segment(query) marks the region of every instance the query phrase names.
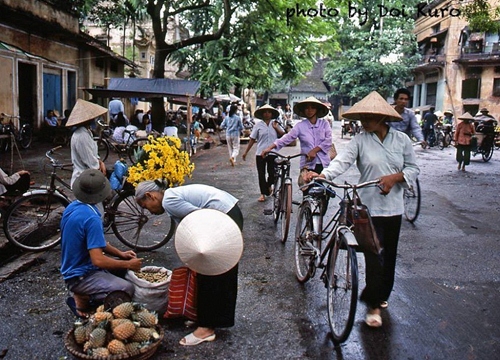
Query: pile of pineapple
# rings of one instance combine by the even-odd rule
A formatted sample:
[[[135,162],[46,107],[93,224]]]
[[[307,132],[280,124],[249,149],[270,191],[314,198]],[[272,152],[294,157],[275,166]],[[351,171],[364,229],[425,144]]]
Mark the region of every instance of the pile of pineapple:
[[[160,336],[156,330],[156,326],[158,322],[158,318],[156,314],[145,309],[142,305],[130,302],[125,302],[115,307],[109,311],[105,311],[103,304],[96,311],[96,312],[87,319],[75,321],[74,338],[76,343],[83,346],[83,352],[91,356],[105,357],[113,355],[126,354],[130,354],[158,340]]]

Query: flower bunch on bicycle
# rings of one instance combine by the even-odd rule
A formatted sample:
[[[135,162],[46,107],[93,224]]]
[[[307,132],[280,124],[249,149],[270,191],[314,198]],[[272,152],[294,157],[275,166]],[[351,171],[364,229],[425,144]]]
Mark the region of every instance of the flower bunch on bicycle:
[[[156,138],[149,136],[147,142],[138,151],[136,155],[138,162],[129,168],[129,172],[127,180],[135,186],[142,181],[151,180],[162,179],[168,182],[171,186],[182,185],[186,176],[190,176],[194,170],[194,165],[190,160],[188,153],[181,150],[181,142],[179,138],[175,137],[160,137]]]

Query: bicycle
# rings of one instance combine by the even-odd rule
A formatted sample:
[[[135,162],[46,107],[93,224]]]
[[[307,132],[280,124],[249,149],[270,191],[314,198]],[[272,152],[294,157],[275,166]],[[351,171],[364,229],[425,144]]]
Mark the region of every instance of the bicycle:
[[[27,123],[22,122],[19,116],[11,115],[1,112],[1,119],[2,124],[0,127],[0,132],[5,135],[12,135],[17,143],[24,149],[28,149],[32,142],[33,136],[33,132],[31,126]],[[7,151],[11,145],[10,143],[10,139],[6,140],[2,140],[0,146],[3,151]],[[14,120],[20,123],[20,129],[15,125]],[[4,123],[4,119],[8,119],[8,123]]]
[[[354,227],[347,215],[352,204],[353,192],[360,188],[377,184],[379,180],[373,180],[355,185],[347,183],[338,184],[322,178],[316,178],[310,183],[303,186],[310,187],[299,208],[295,236],[294,252],[296,276],[299,283],[305,283],[314,276],[318,268],[323,269],[320,278],[324,283],[327,290],[327,307],[329,326],[335,343],[341,343],[346,341],[352,329],[357,305],[358,286],[357,241],[354,234]],[[340,198],[339,208],[326,225],[322,226],[329,198]],[[339,188],[344,190],[343,196],[339,196],[333,188]],[[327,243],[323,245],[325,239],[329,239]]]
[[[52,168],[49,185],[45,188],[32,189],[24,194],[7,209],[3,221],[4,232],[8,240],[22,249],[32,251],[43,251],[55,247],[61,241],[60,234],[60,221],[65,208],[71,201],[70,197],[63,189],[71,190],[70,185],[57,174],[57,170],[68,170],[73,164],[61,164],[52,155],[60,146],[47,151],[46,156],[50,161]],[[123,244],[135,250],[154,250],[166,244],[173,235],[175,228],[174,220],[170,219],[166,236],[159,235],[157,222],[149,222],[149,217],[145,214],[145,210],[138,206],[135,200],[134,190],[123,189],[114,193],[110,200],[103,202],[104,210],[103,220],[105,232],[109,233],[110,229]],[[60,188],[56,183],[63,185]]]
[[[421,191],[419,181],[417,177],[415,184],[415,187],[410,186],[404,190],[404,213],[405,217],[409,222],[413,224],[418,217],[420,211],[421,201]]]
[[[471,153],[472,156],[475,156],[480,153],[484,162],[488,162],[492,158],[495,147],[495,138],[497,135],[495,132],[495,125],[490,121],[483,121],[476,125],[476,132],[475,136],[476,140],[472,146]]]
[[[285,243],[288,237],[292,207],[292,180],[290,176],[291,163],[291,159],[304,155],[302,154],[298,154],[290,156],[285,156],[273,151],[268,152],[278,157],[274,160],[275,166],[275,177],[272,194],[273,200],[273,207],[272,212],[275,225],[280,219],[280,242]]]
[[[113,131],[108,124],[106,124],[100,120],[96,122],[101,128],[100,132],[98,137],[94,137],[94,139],[97,143],[98,147],[98,153],[100,160],[105,161],[108,157],[111,149],[120,155],[120,157],[128,157],[132,163],[136,163],[136,153],[139,146],[140,142],[147,140],[147,138],[135,138],[135,131],[124,130],[124,138],[126,134],[126,143],[118,143],[113,140]]]
[[[419,215],[421,204],[421,193],[420,184],[418,178],[416,180],[415,187],[411,186],[404,189],[403,197],[404,199],[404,215],[407,220],[408,221],[413,224],[415,222]],[[421,145],[423,146],[422,142],[414,141],[416,142],[411,142],[413,146]]]

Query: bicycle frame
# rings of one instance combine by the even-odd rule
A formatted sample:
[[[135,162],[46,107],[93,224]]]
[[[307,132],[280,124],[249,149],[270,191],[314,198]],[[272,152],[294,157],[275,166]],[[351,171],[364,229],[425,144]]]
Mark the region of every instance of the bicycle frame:
[[[313,229],[321,229],[321,233],[317,233],[313,234],[317,243],[320,244],[326,239],[330,238],[323,249],[316,247],[313,242],[308,244],[314,252],[315,256],[314,267],[323,269],[322,277],[325,273],[326,269],[324,265],[324,261],[333,247],[334,242],[339,238],[341,233],[346,239],[349,246],[359,246],[353,232],[353,224],[349,224],[346,216],[349,204],[351,203],[351,192],[356,189],[371,185],[377,184],[379,180],[372,180],[356,185],[346,184],[337,184],[321,178],[317,178],[311,182],[300,187],[305,188],[312,186],[308,195],[304,198],[303,203],[308,202],[313,206]],[[341,200],[339,208],[333,216],[329,220],[326,226],[323,228],[323,216],[322,199],[328,196],[333,197],[337,197]],[[344,189],[344,195],[341,197],[333,190],[322,184],[326,183],[331,186]]]

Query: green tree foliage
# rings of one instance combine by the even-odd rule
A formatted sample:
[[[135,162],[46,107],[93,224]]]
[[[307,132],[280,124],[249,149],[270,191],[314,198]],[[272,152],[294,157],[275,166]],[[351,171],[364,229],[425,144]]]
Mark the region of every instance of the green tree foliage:
[[[239,95],[241,89],[247,87],[258,89],[269,89],[278,81],[285,83],[296,82],[303,76],[304,72],[310,69],[314,60],[324,50],[335,46],[335,30],[332,19],[317,17],[290,15],[299,2],[286,0],[266,1],[249,1],[242,0],[238,2],[233,1],[235,8],[231,23],[220,40],[203,43],[172,53],[171,57],[183,68],[187,68],[194,78],[202,81],[202,93],[209,96],[214,92],[227,93],[232,87],[236,87],[235,93]],[[317,9],[316,1],[300,1],[300,7],[304,9]],[[201,16],[189,19],[194,25],[204,18]],[[192,26],[192,32],[203,31],[200,27]]]
[[[346,96],[353,98],[362,98],[375,89],[383,96],[388,96],[392,94],[395,88],[400,87],[411,74],[411,69],[419,59],[416,42],[412,32],[414,22],[411,16],[404,17],[401,12],[399,16],[386,16],[381,18],[379,8],[383,4],[384,8],[403,10],[403,5],[408,16],[413,2],[392,0],[386,1],[367,0],[355,3],[358,10],[370,10],[364,18],[353,16],[346,12],[338,25],[338,40],[342,50],[332,53],[325,74],[325,79],[332,87],[331,95]],[[360,19],[366,20],[362,25]]]
[[[464,5],[462,9],[462,13],[468,22],[471,30],[477,32],[496,32],[500,30],[500,23],[496,20],[500,15],[500,5],[493,9],[490,4],[488,0],[475,0],[473,1],[469,1]]]

